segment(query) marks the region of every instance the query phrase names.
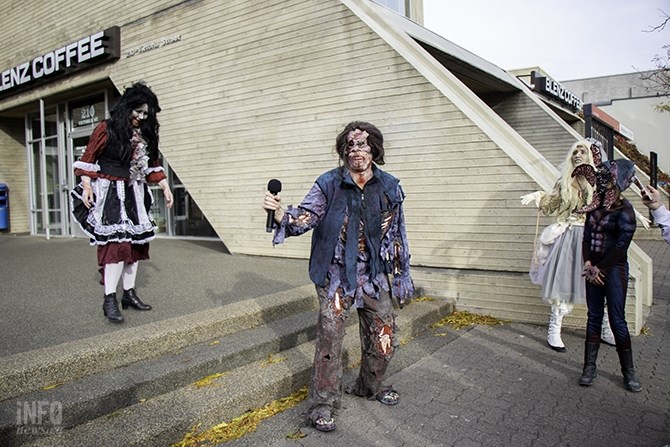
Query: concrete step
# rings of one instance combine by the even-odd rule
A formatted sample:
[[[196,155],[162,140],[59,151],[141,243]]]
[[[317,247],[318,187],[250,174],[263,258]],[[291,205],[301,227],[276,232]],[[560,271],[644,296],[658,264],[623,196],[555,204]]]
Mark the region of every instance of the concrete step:
[[[145,398],[143,394],[135,394],[124,408],[108,413],[59,433],[41,436],[30,436],[14,440],[15,444],[27,440],[24,445],[36,446],[91,445],[120,446],[166,446],[178,441],[196,424],[208,427],[242,414],[250,408],[259,407],[270,401],[288,395],[308,384],[315,349],[310,333],[316,320],[315,315],[309,328],[305,328],[309,311],[281,322],[277,319],[275,327],[258,328],[258,332],[248,331],[245,336],[261,338],[260,334],[277,331],[277,339],[272,352],[260,350],[246,363],[228,370],[216,368],[225,372],[208,386],[198,387],[193,384],[193,378],[204,371],[185,373],[192,376],[186,380],[176,374],[172,384],[177,387],[167,392],[154,393],[153,397]],[[398,312],[399,335],[401,342],[423,332],[434,322],[453,311],[453,303],[445,301],[422,301],[413,303]],[[345,365],[358,362],[361,354],[357,330],[348,330],[345,339]],[[220,349],[220,344],[205,344],[182,351],[188,355]],[[292,333],[284,328],[290,325],[303,328]],[[148,385],[141,390],[147,394],[153,385]],[[355,313],[349,319],[355,322]],[[206,370],[213,371],[211,363]],[[166,366],[171,360],[165,360]],[[240,354],[239,359],[245,358]]]
[[[0,363],[0,401],[23,395],[56,384],[67,383],[99,372],[121,367],[176,351],[185,347],[270,323],[294,314],[316,309],[314,286],[305,286],[282,292],[231,304],[138,327],[119,330],[112,336],[106,334],[4,357]]]
[[[214,339],[159,356],[87,376],[48,390],[39,390],[0,402],[0,439],[11,440],[8,445],[18,445],[21,438],[16,436],[21,425],[17,419],[17,403],[58,402],[62,416],[58,427],[68,429],[122,409],[137,403],[194,383],[213,374],[221,374],[249,363],[265,359],[274,354],[314,339],[317,310],[311,310],[273,321],[261,326]]]

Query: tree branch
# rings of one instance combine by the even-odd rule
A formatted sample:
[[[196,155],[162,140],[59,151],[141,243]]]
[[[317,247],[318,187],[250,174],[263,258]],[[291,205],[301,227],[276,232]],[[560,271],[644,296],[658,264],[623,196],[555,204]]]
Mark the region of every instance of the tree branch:
[[[653,27],[649,26],[647,30],[643,30],[643,32],[648,32],[650,33],[664,30],[666,26],[670,20],[670,16],[665,12],[663,10],[659,9],[659,10],[665,17],[665,18],[660,24]]]

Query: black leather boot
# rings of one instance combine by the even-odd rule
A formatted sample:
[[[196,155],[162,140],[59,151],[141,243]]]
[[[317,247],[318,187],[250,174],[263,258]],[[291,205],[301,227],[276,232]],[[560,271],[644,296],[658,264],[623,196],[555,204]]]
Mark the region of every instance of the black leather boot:
[[[600,344],[599,342],[587,341],[585,342],[584,365],[582,375],[579,380],[579,384],[583,386],[591,386],[597,375],[596,372],[596,364],[598,352]]]
[[[619,358],[625,386],[628,391],[635,392],[640,392],[642,388],[641,384],[635,373],[632,356],[632,348],[618,348],[617,350]]]
[[[142,302],[137,295],[134,288],[128,289],[130,290],[125,290],[122,299],[122,308],[125,309],[130,306],[135,309],[143,311],[147,311],[152,309],[152,306],[149,305]]]
[[[103,311],[104,315],[112,322],[116,323],[120,323],[124,321],[124,317],[119,310],[115,292],[104,296]]]

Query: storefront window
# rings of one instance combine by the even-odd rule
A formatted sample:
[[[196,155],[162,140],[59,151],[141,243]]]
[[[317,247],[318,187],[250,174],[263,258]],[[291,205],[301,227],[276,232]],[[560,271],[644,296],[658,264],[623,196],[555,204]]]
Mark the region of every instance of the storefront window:
[[[27,114],[27,133],[29,137],[27,143],[30,159],[31,210],[33,214],[32,229],[35,233],[63,234],[67,233],[82,237],[86,236],[70,218],[67,192],[80,182],[80,178],[74,176],[73,163],[83,155],[91,134],[97,125],[106,118],[108,100],[104,91],[87,97],[80,98],[61,104],[58,109],[54,106],[46,107],[42,124],[39,113]],[[172,209],[167,208],[164,196],[159,186],[154,184],[150,185],[154,199],[151,211],[158,228],[157,233],[168,236],[218,238],[216,233],[177,175],[172,171],[166,161],[159,155],[172,189],[175,201]],[[43,125],[45,130],[44,139],[41,130]]]
[[[44,125],[45,137],[55,137],[57,134],[57,116],[54,108],[52,111],[46,111]],[[41,138],[41,130],[40,117],[39,113],[34,113],[29,115],[30,123],[30,140],[37,140]]]
[[[407,15],[406,14],[405,0],[373,0],[377,3],[386,6],[386,7],[395,11],[403,15]]]
[[[164,168],[168,177],[172,190],[174,201],[172,210],[167,208],[162,190],[158,185],[151,185],[154,202],[151,209],[151,213],[158,228],[156,232],[171,236],[178,236],[216,238],[218,236],[179,178],[161,156],[161,164]]]
[[[173,212],[174,220],[174,235],[179,236],[212,237],[217,237],[216,233],[206,218],[177,175],[171,170],[171,176],[173,188],[174,202]]]

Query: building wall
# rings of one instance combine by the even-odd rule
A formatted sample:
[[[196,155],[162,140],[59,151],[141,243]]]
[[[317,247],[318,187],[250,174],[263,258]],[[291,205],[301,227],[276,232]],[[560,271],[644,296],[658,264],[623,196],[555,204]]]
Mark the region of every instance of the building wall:
[[[144,79],[158,95],[161,105],[161,151],[232,254],[306,258],[309,252],[309,235],[272,247],[261,204],[268,180],[275,177],[283,182],[283,204],[298,204],[319,174],[338,165],[333,146],[337,134],[351,119],[373,121],[384,133],[387,163],[383,168],[399,177],[406,193],[405,211],[416,284],[428,292],[460,300],[461,306],[496,315],[502,308],[524,320],[526,314],[547,315],[531,310],[539,306],[539,288],[530,284],[527,275],[536,232],[537,210],[520,204],[520,194],[539,189],[537,184],[498,144],[391,46],[339,0],[262,0],[221,2],[204,0],[110,4],[94,10],[84,2],[52,3],[49,22],[54,24],[46,38],[12,9],[0,24],[25,45],[19,48],[3,41],[0,45],[18,63],[90,33],[116,25],[121,26],[121,60],[51,84],[8,102],[26,101],[64,89],[75,89],[109,76],[119,91],[134,81]],[[536,118],[531,114],[518,122],[519,130],[544,113],[539,107]],[[479,99],[463,86],[459,95]],[[43,19],[41,11],[35,11],[31,20]],[[446,70],[433,60],[437,71]]]
[[[561,81],[561,84],[567,88],[572,92],[580,96],[584,103],[592,103],[601,106],[613,100],[632,99],[646,97],[654,97],[656,95],[648,81],[643,80],[642,77],[651,73],[647,72],[622,74],[589,78]]]
[[[101,2],[92,7],[90,2],[83,0],[44,2],[29,1],[20,6],[4,8],[0,21],[7,36],[12,35],[16,39],[0,39],[0,52],[3,56],[3,69],[26,61],[94,32],[102,30],[114,25],[118,25],[126,29],[135,28],[139,25],[150,26],[155,17],[174,13],[174,9],[200,3],[196,0],[150,0],[139,3],[128,0],[122,0],[107,3]],[[48,24],[48,26],[37,26],[37,24]],[[173,21],[173,26],[178,24]]]
[[[655,110],[655,106],[660,102],[658,98],[638,98],[630,100],[615,100],[608,106],[599,107],[615,118],[635,133],[634,141],[640,150],[647,155],[652,151],[658,153],[658,167],[670,174],[670,113],[661,113]]]
[[[29,232],[30,205],[29,196],[29,185],[27,156],[25,147],[24,120],[20,119],[2,119],[0,123],[0,183],[7,184],[9,197],[9,231],[16,233]]]
[[[94,73],[49,85],[54,89],[69,83],[73,88],[106,70],[118,89],[142,78],[156,91],[163,109],[160,115],[162,152],[232,253],[296,257],[306,257],[309,249],[309,236],[272,249],[260,203],[269,178],[279,178],[283,183],[284,204],[297,204],[320,173],[337,165],[333,150],[335,136],[349,120],[362,119],[376,123],[386,135],[388,170],[400,177],[408,195],[406,207],[414,264],[443,267],[525,271],[532,247],[534,212],[518,204],[518,189],[533,190],[534,182],[444,96],[339,1],[293,0],[219,2],[217,1],[147,2],[136,8],[120,5],[86,8],[83,2],[47,8],[53,25],[45,35],[26,25],[31,21],[11,17],[4,23],[23,45],[20,49],[1,43],[17,63],[82,36],[117,24],[121,27],[122,59]],[[129,51],[179,35],[177,42],[129,56]],[[37,11],[30,20],[40,21],[45,13]],[[30,93],[36,97],[50,90]]]

